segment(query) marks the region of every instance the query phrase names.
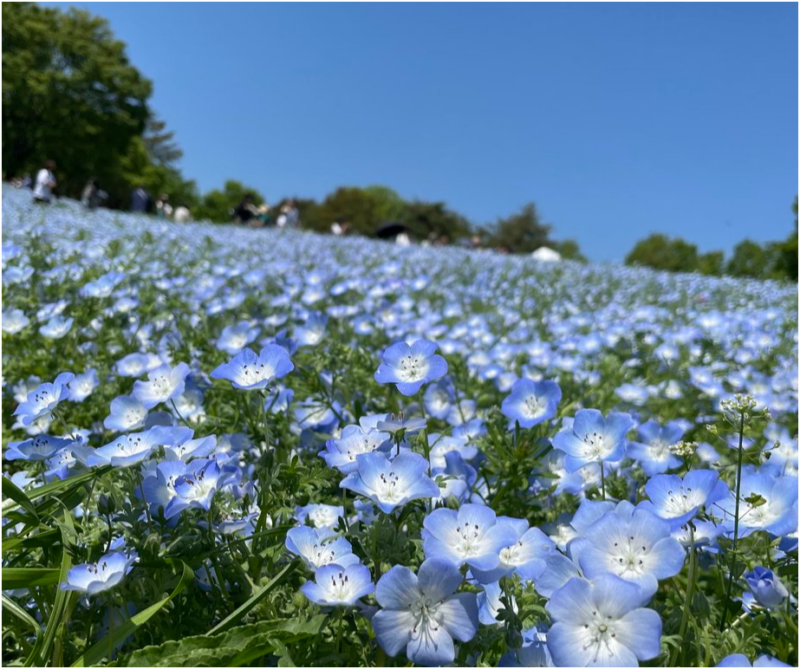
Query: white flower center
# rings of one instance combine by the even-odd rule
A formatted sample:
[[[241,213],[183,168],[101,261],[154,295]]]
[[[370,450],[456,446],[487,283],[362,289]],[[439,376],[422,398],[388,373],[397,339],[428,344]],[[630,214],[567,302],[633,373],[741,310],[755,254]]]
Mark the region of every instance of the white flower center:
[[[615,573],[620,576],[639,576],[646,572],[649,559],[647,541],[633,536],[629,536],[625,538],[619,538],[614,543],[609,555],[609,561]]]
[[[465,522],[464,524],[456,528],[456,532],[458,536],[458,542],[456,546],[456,551],[464,558],[466,558],[482,554],[483,550],[482,545],[484,533],[481,527],[477,524]]]
[[[616,633],[614,623],[616,622],[612,616],[602,616],[598,610],[592,610],[592,621],[584,623],[584,637],[586,641],[583,646],[583,650],[594,650],[593,662],[597,662],[600,652],[605,647],[610,658],[614,656],[612,644],[615,644]]]
[[[399,377],[405,382],[413,382],[423,380],[428,370],[428,363],[426,359],[419,355],[407,355],[400,359],[397,371]]]
[[[602,457],[606,455],[608,450],[604,442],[604,435],[595,432],[591,432],[584,436],[583,441],[585,445],[584,452],[584,459],[597,460],[602,459]]]

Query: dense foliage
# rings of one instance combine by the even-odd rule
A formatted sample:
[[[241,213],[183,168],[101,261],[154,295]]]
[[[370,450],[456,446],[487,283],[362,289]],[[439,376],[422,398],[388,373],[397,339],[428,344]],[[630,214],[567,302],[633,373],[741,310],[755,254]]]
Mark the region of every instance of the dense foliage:
[[[423,665],[544,666],[797,664],[797,296],[783,284],[571,263],[549,264],[484,252],[399,246],[363,239],[159,221],[108,211],[85,212],[75,201],[37,207],[20,190],[3,193],[3,664],[152,666]]]

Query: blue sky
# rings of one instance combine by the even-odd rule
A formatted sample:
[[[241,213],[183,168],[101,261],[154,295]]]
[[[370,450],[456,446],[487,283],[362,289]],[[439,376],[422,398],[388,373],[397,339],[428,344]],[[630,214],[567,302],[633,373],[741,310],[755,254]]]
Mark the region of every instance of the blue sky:
[[[798,70],[797,5],[793,3],[647,4],[350,4],[100,3],[79,5],[108,18],[117,36],[128,43],[129,58],[156,86],[152,106],[174,131],[185,153],[181,169],[205,191],[233,177],[261,190],[271,202],[287,194],[320,198],[340,185],[386,184],[406,198],[441,199],[476,222],[489,223],[533,199],[559,238],[574,237],[593,260],[621,260],[636,240],[655,230],[684,237],[704,250],[727,249],[746,236],[760,241],[784,238],[793,227],[791,206],[798,184]]]

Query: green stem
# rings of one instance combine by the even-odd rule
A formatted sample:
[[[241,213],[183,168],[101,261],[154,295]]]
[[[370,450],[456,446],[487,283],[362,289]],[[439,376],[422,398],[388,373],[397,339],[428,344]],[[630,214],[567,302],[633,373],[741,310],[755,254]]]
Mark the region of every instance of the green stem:
[[[679,652],[682,652],[683,663],[685,666],[685,655],[687,643],[685,635],[691,610],[696,578],[697,567],[696,563],[695,542],[694,529],[690,521],[689,527],[690,537],[690,547],[689,564],[688,581],[686,595],[686,599],[684,603],[680,626],[679,635],[683,642],[682,648],[676,646],[673,651],[670,666],[674,666]]]
[[[723,606],[723,613],[720,626],[720,633],[724,630],[727,619],[728,608],[728,604],[731,598],[736,565],[738,538],[739,514],[741,487],[741,475],[743,456],[744,412],[740,414],[740,422],[737,469],[736,484],[736,494],[734,516],[734,532],[732,550],[732,557],[726,596]]]
[[[606,500],[605,478],[604,469],[604,463],[601,459],[600,463],[601,485],[602,500]]]

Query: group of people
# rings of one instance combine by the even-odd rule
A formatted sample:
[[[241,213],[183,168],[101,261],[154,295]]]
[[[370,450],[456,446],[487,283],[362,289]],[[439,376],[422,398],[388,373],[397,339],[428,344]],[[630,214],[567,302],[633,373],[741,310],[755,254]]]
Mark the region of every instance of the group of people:
[[[231,211],[232,219],[235,223],[252,227],[265,227],[273,225],[281,229],[286,228],[295,229],[300,227],[300,218],[299,211],[293,200],[289,199],[280,207],[278,215],[273,223],[270,214],[270,206],[265,202],[257,206],[253,193],[246,193],[240,203]]]

